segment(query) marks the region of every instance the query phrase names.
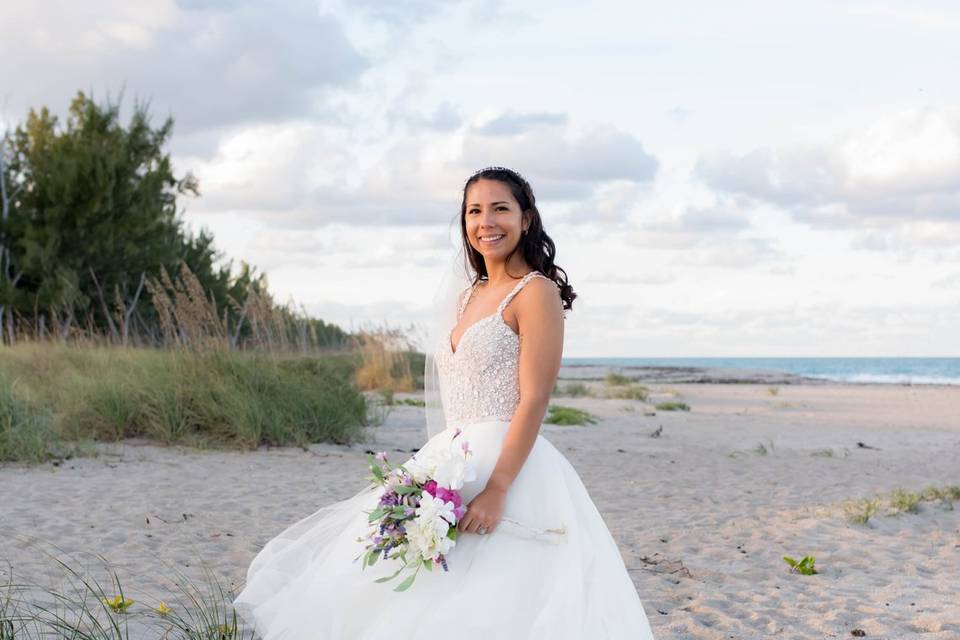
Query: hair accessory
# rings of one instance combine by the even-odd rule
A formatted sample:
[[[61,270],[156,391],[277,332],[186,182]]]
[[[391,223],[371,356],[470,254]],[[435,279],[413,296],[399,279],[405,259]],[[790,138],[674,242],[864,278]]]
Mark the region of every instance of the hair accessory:
[[[518,171],[502,166],[489,166],[478,170],[473,173],[464,183],[468,182],[479,174],[480,174],[486,171],[496,170],[499,171],[504,171],[512,174],[519,178],[522,182],[526,182],[526,179]]]

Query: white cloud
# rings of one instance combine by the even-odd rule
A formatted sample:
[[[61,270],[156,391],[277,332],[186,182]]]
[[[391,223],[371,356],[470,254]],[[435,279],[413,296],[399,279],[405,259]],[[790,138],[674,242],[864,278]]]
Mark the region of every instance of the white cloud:
[[[8,108],[18,113],[44,105],[61,114],[76,91],[118,94],[121,88],[149,101],[156,116],[175,115],[178,133],[208,127],[219,128],[245,122],[272,121],[325,112],[325,91],[354,83],[369,64],[347,39],[336,17],[321,14],[315,4],[306,0],[282,0],[268,5],[254,2],[195,2],[176,4],[168,0],[128,3],[107,0],[92,10],[87,4],[59,3],[55,11],[44,3],[22,3],[16,11],[6,10],[0,26],[0,58],[6,59],[4,82]]]
[[[709,186],[720,191],[770,203],[785,208],[799,221],[830,227],[872,226],[929,220],[960,222],[960,109],[948,106],[928,105],[902,110],[881,118],[841,139],[803,147],[761,148],[742,154],[718,152],[705,155],[698,164],[697,173]]]

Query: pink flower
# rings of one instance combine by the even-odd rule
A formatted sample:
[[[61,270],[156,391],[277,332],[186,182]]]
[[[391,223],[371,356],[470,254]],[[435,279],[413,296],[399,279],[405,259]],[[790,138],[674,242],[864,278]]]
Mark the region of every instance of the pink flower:
[[[437,487],[434,496],[446,502],[452,502],[455,507],[460,507],[462,503],[461,497],[457,491],[448,489],[443,487]]]
[[[437,497],[437,489],[438,489],[436,481],[431,479],[423,485],[423,490],[431,495]]]
[[[468,441],[464,441],[461,446],[462,449],[465,455],[469,453],[470,451],[469,447],[469,443]]]

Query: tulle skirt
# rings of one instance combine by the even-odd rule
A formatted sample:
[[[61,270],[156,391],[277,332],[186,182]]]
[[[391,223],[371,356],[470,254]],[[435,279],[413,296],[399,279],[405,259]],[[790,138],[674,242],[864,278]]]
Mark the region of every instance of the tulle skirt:
[[[375,578],[391,575],[400,567],[400,560],[379,559],[375,565],[360,570],[365,544],[357,541],[370,531],[366,512],[376,508],[383,488],[375,486],[314,512],[270,540],[253,560],[247,572],[246,585],[233,603],[239,614],[265,640],[412,640],[425,634],[469,640],[588,640],[646,640],[654,638],[641,602],[609,530],[572,465],[549,441],[540,436],[507,494],[502,520],[490,534],[461,533],[447,557],[448,569],[420,570],[412,586],[404,592],[392,591],[412,567],[390,582],[376,583]],[[468,440],[477,476],[460,490],[466,505],[483,489],[497,461],[509,422],[497,420],[461,425],[462,432],[454,439],[453,427],[433,436],[420,451],[435,447],[459,447]],[[393,467],[407,460],[389,460]]]

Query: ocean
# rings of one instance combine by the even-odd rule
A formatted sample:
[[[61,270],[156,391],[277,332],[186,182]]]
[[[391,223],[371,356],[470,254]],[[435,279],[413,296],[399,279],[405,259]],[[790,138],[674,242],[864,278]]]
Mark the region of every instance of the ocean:
[[[688,367],[747,369],[763,369],[842,382],[904,384],[937,384],[960,385],[960,357],[766,357],[710,357],[704,358],[678,357],[674,358],[563,358],[563,365]]]

